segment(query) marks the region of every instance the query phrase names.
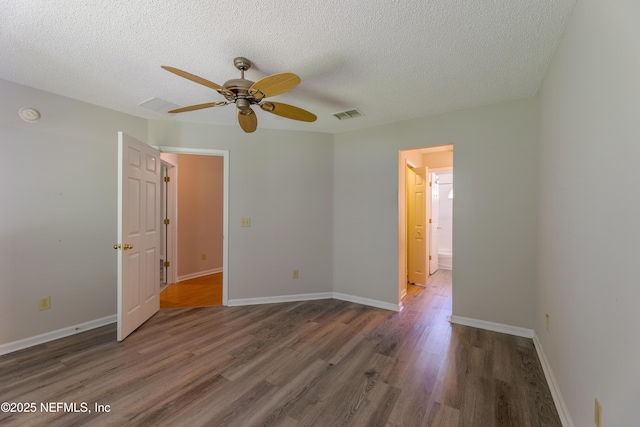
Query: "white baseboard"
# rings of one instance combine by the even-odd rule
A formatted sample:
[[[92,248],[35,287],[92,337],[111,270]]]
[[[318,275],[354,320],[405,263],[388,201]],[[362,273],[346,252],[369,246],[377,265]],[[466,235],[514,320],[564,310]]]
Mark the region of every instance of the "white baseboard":
[[[329,299],[333,297],[331,292],[322,293],[300,294],[279,296],[265,297],[234,299],[228,299],[228,306],[239,306],[250,305],[265,304],[289,302],[306,301],[310,300]]]
[[[333,298],[341,300],[360,304],[393,311],[401,311],[402,305],[400,304],[395,304],[382,301],[365,298],[346,294],[338,293],[333,292]]]
[[[545,377],[551,393],[563,427],[575,427],[569,413],[565,402],[560,392],[557,382],[535,331],[531,329],[523,328],[497,323],[457,316],[451,316],[450,321],[452,323],[484,329],[488,330],[532,339],[539,359],[543,369]]]
[[[289,295],[266,297],[235,299],[228,299],[228,306],[238,306],[262,304],[316,300],[321,299],[335,299],[352,302],[393,311],[401,311],[401,304],[393,304],[381,301],[364,298],[350,295],[332,292],[326,292],[324,293],[298,294],[294,295]]]
[[[464,317],[452,315],[450,319],[451,323],[474,327],[487,330],[528,338],[533,338],[535,334],[535,330],[503,324],[486,321]]]
[[[574,427],[574,424],[571,418],[567,407],[561,393],[554,374],[543,350],[542,345],[534,331],[533,343],[542,366],[546,380],[553,398],[556,407],[563,427]]]
[[[224,272],[222,267],[219,268],[214,269],[193,273],[177,277],[177,281],[178,283],[184,281],[213,274]]]
[[[4,344],[0,344],[0,355],[6,354],[37,345],[83,332],[114,323],[118,320],[116,315],[109,316],[68,327],[49,332],[35,336]]]

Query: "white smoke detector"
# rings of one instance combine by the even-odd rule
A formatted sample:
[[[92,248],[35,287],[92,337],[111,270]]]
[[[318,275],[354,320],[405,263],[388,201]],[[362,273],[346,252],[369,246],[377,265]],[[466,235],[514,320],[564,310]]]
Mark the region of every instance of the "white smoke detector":
[[[19,115],[24,121],[29,122],[37,122],[40,118],[41,117],[40,112],[35,109],[26,107],[19,110]]]

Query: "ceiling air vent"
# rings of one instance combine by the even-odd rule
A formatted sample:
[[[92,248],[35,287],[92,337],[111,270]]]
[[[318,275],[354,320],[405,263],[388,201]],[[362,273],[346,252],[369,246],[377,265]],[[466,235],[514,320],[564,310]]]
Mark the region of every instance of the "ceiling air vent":
[[[333,115],[340,120],[350,119],[352,118],[359,117],[363,115],[361,112],[356,109],[351,109],[353,110],[349,110],[335,113]]]
[[[174,109],[179,108],[180,106],[171,102],[158,98],[154,97],[147,100],[139,104],[139,106],[158,112],[166,115],[168,111]]]

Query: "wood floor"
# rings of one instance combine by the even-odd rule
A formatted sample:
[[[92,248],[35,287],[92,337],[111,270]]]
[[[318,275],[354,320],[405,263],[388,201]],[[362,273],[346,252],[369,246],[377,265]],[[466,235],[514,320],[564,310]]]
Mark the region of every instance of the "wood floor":
[[[173,308],[198,307],[211,306],[218,306],[222,305],[222,273],[218,273],[187,280],[175,284],[171,284],[160,292],[160,309]]]
[[[440,270],[426,288],[411,286],[404,301],[405,309],[397,313],[337,300],[322,300],[241,307],[216,307],[162,310],[122,343],[116,342],[115,324],[0,357],[0,402],[37,403],[36,413],[0,413],[1,426],[152,426],[389,426],[480,426],[561,426],[531,340],[448,323],[451,310],[450,273]],[[79,412],[42,412],[40,402],[76,403]],[[95,404],[108,405],[109,412],[95,412]],[[81,412],[83,401],[92,412]]]

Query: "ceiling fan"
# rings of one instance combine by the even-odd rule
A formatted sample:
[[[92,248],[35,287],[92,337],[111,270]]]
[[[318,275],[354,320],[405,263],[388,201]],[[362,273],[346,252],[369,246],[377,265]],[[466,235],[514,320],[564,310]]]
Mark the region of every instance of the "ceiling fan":
[[[222,86],[200,77],[176,68],[168,66],[160,66],[165,70],[215,90],[227,100],[193,105],[171,110],[167,113],[179,113],[226,105],[234,103],[238,109],[238,122],[243,131],[249,133],[254,132],[257,127],[257,117],[250,105],[257,105],[263,110],[290,119],[309,122],[313,122],[318,118],[308,111],[291,105],[272,101],[264,101],[265,98],[282,94],[292,89],[300,83],[300,78],[294,73],[281,73],[268,76],[256,82],[251,81],[244,78],[244,72],[251,68],[251,62],[243,57],[238,57],[234,59],[234,66],[241,71],[241,78],[229,80]]]

